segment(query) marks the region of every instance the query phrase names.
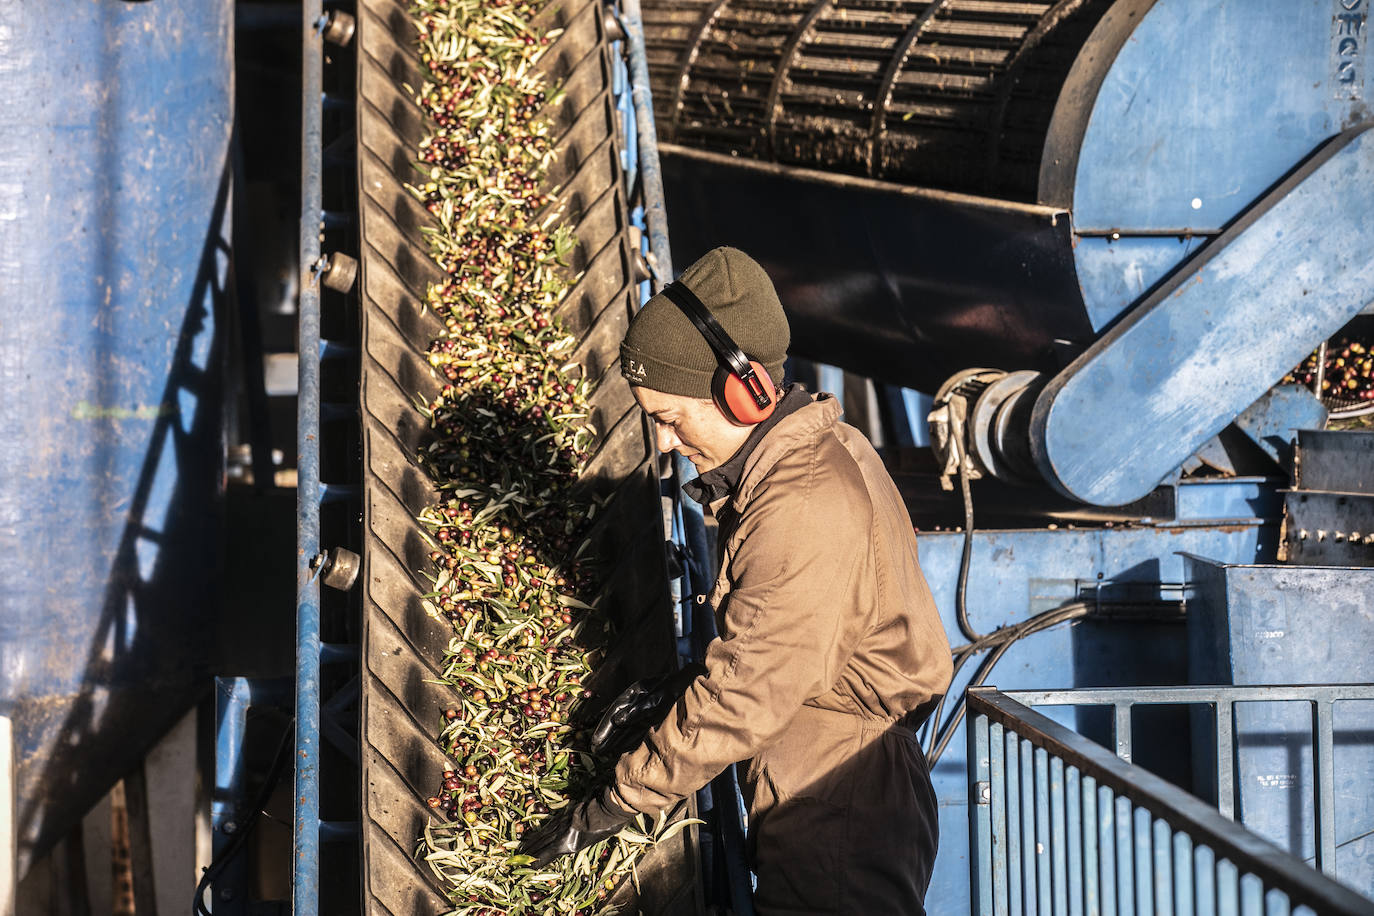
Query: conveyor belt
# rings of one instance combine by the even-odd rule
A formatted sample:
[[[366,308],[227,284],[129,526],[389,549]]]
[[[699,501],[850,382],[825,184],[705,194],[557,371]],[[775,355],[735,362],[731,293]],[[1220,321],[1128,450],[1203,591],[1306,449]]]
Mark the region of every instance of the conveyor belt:
[[[669,142],[758,159],[845,172],[924,186],[1035,201],[1041,151],[1058,92],[1079,48],[1112,0],[1059,0],[1055,2],[816,0],[649,0],[645,4],[646,37],[660,137]]]
[[[440,387],[423,354],[441,325],[422,309],[427,284],[440,278],[419,231],[431,218],[403,185],[415,175],[412,163],[426,125],[406,86],[419,87],[424,77],[412,43],[414,29],[405,5],[393,0],[362,0],[358,18],[358,121],[362,331],[361,397],[365,518],[361,739],[363,892],[365,913],[424,916],[449,908],[427,866],[414,855],[417,839],[433,817],[424,800],[440,782],[446,759],[434,742],[448,690],[432,683],[452,631],[420,606],[427,550],[414,517],[436,494],[413,458],[428,431],[413,402],[433,399]],[[615,370],[619,341],[637,300],[626,195],[615,135],[617,122],[611,94],[611,59],[598,2],[568,0],[545,13],[547,27],[565,29],[540,64],[568,93],[555,113],[558,158],[549,175],[579,241],[570,265],[580,276],[559,313],[566,329],[580,340],[574,356],[591,378],[602,380],[591,399],[592,422],[601,435],[582,481],[594,496],[608,501],[591,536],[595,556],[612,559],[602,601],[621,634],[597,672],[594,686],[612,689],[631,678],[670,666],[673,648],[656,458],[628,389]],[[640,865],[639,895],[627,884],[615,897],[626,909],[654,913],[695,912],[696,863],[693,833],[687,830],[653,850]]]

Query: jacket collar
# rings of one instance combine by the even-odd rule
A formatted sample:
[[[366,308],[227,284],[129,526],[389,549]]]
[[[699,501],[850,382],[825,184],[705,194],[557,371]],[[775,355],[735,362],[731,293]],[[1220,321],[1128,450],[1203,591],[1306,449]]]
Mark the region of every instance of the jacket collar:
[[[741,471],[732,486],[705,502],[713,515],[717,515],[733,494],[733,509],[740,513],[749,501],[755,488],[780,459],[799,445],[815,437],[820,431],[831,428],[843,414],[839,401],[830,394],[822,393],[812,396],[796,385],[787,392],[789,398],[795,390],[802,396],[793,402],[797,405],[768,425],[751,446],[748,441],[739,451],[744,452]],[[703,501],[701,497],[690,492],[689,487],[697,481],[691,481],[682,488],[699,501]],[[781,409],[787,398],[778,404]]]
[[[733,504],[736,511],[742,511],[750,500],[755,489],[783,457],[837,423],[842,413],[840,402],[830,393],[818,393],[813,400],[782,420],[751,454],[746,462],[743,475],[734,492]]]
[[[740,483],[748,460],[756,448],[783,419],[813,402],[811,397],[800,384],[793,384],[787,388],[771,415],[752,429],[748,437],[731,458],[724,463],[683,484],[683,491],[694,500],[705,506],[713,506],[728,497]]]

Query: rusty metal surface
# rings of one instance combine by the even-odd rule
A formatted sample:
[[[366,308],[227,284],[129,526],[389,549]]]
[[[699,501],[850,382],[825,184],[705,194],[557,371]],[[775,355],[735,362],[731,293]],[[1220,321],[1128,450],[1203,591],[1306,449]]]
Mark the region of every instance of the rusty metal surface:
[[[650,0],[644,4],[646,39],[660,136],[667,142],[770,161],[839,171],[931,187],[1034,201],[1041,153],[1054,104],[1075,55],[1112,0],[1059,0],[1055,2],[989,2],[982,0],[880,3],[864,0]]]
[[[414,31],[404,2],[363,0],[358,14],[358,164],[362,321],[361,411],[364,455],[364,604],[361,714],[363,907],[367,914],[438,914],[448,907],[427,866],[415,857],[416,841],[432,815],[424,800],[440,782],[446,759],[435,743],[448,690],[434,683],[451,631],[420,607],[427,547],[413,518],[434,497],[433,487],[412,458],[428,433],[413,399],[433,399],[440,386],[424,358],[424,348],[442,328],[422,307],[427,283],[441,276],[427,255],[420,230],[430,217],[405,188],[425,125],[404,86],[419,87],[423,77],[412,41]],[[672,662],[673,647],[656,458],[628,389],[615,368],[622,331],[637,302],[624,183],[616,140],[609,51],[598,3],[568,0],[545,11],[548,26],[566,29],[539,65],[565,86],[566,97],[554,114],[559,157],[547,180],[557,187],[578,240],[570,265],[581,277],[559,312],[566,328],[579,339],[575,357],[599,384],[591,401],[599,441],[582,480],[594,495],[609,499],[591,536],[594,555],[612,560],[602,603],[620,633],[595,676],[599,694]],[[698,912],[695,838],[690,830],[651,852],[639,867],[639,891],[627,883],[614,898],[628,911],[683,914]]]

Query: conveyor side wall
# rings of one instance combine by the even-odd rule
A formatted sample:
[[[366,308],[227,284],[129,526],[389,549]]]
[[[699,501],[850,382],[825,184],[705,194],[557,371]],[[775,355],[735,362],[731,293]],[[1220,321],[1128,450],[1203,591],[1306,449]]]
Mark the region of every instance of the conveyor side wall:
[[[403,86],[420,87],[424,75],[412,42],[413,28],[404,4],[388,0],[364,0],[359,9],[358,116],[363,335],[362,390],[365,526],[362,723],[364,910],[367,914],[436,914],[448,908],[425,862],[415,859],[416,841],[433,815],[423,801],[440,782],[446,759],[435,742],[444,707],[452,705],[445,688],[433,684],[450,638],[449,625],[426,614],[419,596],[430,588],[417,572],[427,567],[428,550],[414,516],[437,496],[413,457],[428,435],[415,399],[433,400],[441,385],[425,360],[424,349],[443,329],[423,307],[426,285],[441,276],[427,253],[420,230],[431,218],[403,185],[417,174],[411,166],[426,124]],[[580,277],[558,314],[579,341],[574,357],[599,384],[591,400],[598,442],[583,479],[593,494],[607,501],[594,528],[590,555],[612,561],[601,606],[610,612],[620,636],[596,674],[600,683],[615,684],[672,665],[673,647],[656,456],[628,389],[617,371],[618,345],[638,297],[626,194],[617,145],[608,45],[599,3],[572,0],[551,5],[545,26],[565,29],[540,63],[567,91],[555,113],[558,159],[548,178],[579,241],[569,268]],[[656,849],[640,865],[639,888],[623,905],[661,913],[693,912],[695,872],[689,830]]]

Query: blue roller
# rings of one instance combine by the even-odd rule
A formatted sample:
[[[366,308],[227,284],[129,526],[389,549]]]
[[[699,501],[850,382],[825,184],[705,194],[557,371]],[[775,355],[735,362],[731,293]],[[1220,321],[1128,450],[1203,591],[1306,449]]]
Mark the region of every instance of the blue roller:
[[[1031,449],[1045,478],[1067,495],[1096,505],[1121,505],[1144,496],[1201,446],[1265,393],[1273,382],[1374,299],[1374,264],[1369,257],[1369,214],[1374,211],[1374,133],[1363,126],[1346,131],[1277,187],[1057,376],[1038,397],[1031,421]],[[1123,450],[1131,452],[1131,461],[1121,461]]]
[[[206,687],[206,649],[214,605],[223,474],[220,375],[233,93],[231,0],[0,4],[0,371],[6,388],[0,406],[0,549],[9,567],[0,587],[0,711],[15,719],[22,872],[133,766]]]
[[[1001,397],[1006,409],[981,409],[997,373],[951,379],[946,394],[980,399],[970,415],[971,442],[992,441],[1004,454],[980,460],[979,470],[1001,476],[1028,476],[1030,455],[1037,473],[1064,496],[1099,506],[1125,506],[1165,483],[1232,423],[1272,454],[1304,406],[1263,398],[1287,371],[1374,300],[1374,272],[1367,253],[1374,237],[1368,215],[1374,208],[1374,140],[1369,135],[1369,0],[1120,0],[1102,17],[1075,59],[1055,104],[1041,159],[1039,201],[1070,214],[1074,272],[1096,339],[1071,345],[1079,354],[1065,369],[1026,375],[1021,397]]]

